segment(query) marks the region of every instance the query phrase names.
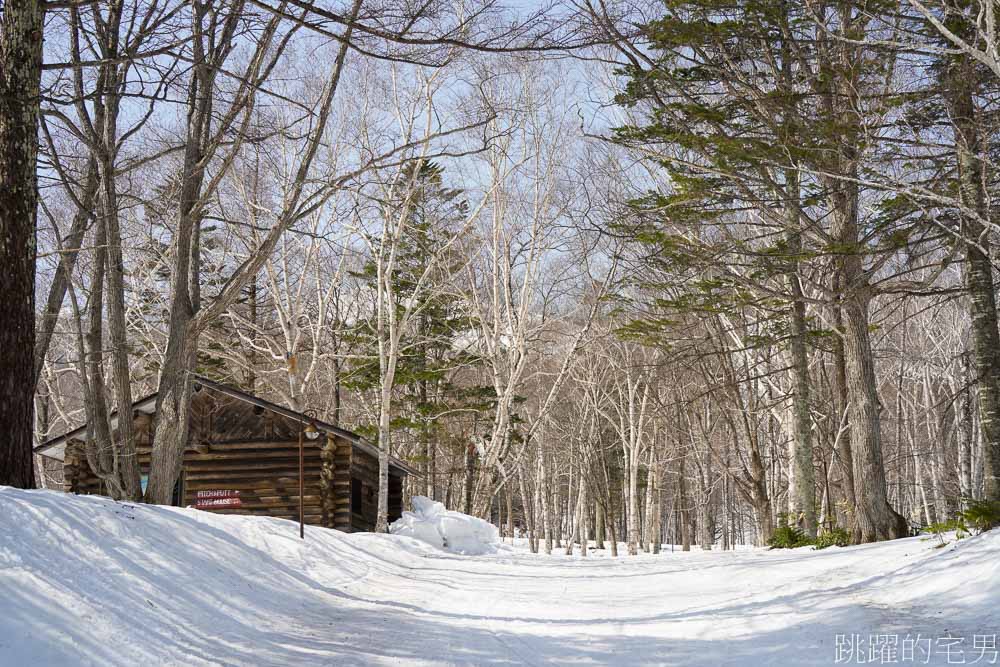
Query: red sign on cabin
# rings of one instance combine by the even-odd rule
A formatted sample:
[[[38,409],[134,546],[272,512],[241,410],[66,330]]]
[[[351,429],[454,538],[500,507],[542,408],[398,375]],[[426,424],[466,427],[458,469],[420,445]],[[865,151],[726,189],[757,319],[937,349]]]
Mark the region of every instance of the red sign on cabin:
[[[240,491],[236,490],[206,490],[204,491],[197,491],[195,495],[195,508],[199,509],[228,508],[241,507]]]

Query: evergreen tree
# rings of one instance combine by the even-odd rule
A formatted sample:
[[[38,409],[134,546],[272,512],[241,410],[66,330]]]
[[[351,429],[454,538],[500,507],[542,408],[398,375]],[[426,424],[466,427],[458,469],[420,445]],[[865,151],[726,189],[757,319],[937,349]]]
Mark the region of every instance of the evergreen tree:
[[[380,202],[383,215],[398,215],[401,207],[410,206],[392,277],[397,301],[393,306],[399,313],[409,303],[417,314],[403,333],[394,382],[398,395],[391,425],[393,432],[411,434],[417,451],[408,458],[424,467],[427,495],[434,495],[436,444],[448,440],[447,421],[438,416],[455,411],[484,409],[483,389],[468,380],[459,381],[459,371],[476,363],[476,352],[463,343],[463,339],[474,327],[458,294],[446,287],[445,281],[464,260],[458,248],[446,250],[443,263],[438,258],[468,213],[468,204],[461,190],[446,187],[443,167],[433,162],[415,161],[403,167],[402,178],[414,182],[414,188],[404,200]],[[348,344],[360,353],[348,370],[345,388],[368,392],[379,386],[379,359],[362,354],[365,349],[373,349],[373,322],[360,321],[348,335]],[[365,289],[373,290],[377,272],[374,262],[369,260],[361,270],[353,274]],[[418,282],[430,268],[431,283],[418,286]],[[375,426],[368,429],[374,436]]]
[[[791,2],[756,0],[725,4],[692,0],[668,3],[665,15],[644,27],[648,48],[628,47],[627,85],[619,101],[640,111],[637,123],[617,129],[616,140],[650,154],[668,176],[670,185],[636,202],[639,223],[631,232],[644,247],[642,259],[660,270],[660,284],[646,284],[654,306],[669,313],[723,313],[749,308],[760,323],[752,341],[758,345],[787,345],[792,384],[791,509],[797,523],[811,534],[816,530],[807,342],[823,333],[807,317],[807,304],[830,311],[842,319],[831,350],[843,368],[842,406],[850,412],[850,438],[840,440],[855,541],[871,541],[905,534],[905,522],[888,504],[870,335],[869,304],[875,292],[870,280],[875,270],[900,251],[900,237],[912,248],[928,240],[898,229],[908,222],[877,213],[862,220],[860,180],[878,172],[877,143],[866,132],[896,102],[889,91],[877,88],[894,66],[894,54],[862,46],[883,7],[841,2],[820,17]],[[655,314],[634,328],[647,333],[672,319]]]

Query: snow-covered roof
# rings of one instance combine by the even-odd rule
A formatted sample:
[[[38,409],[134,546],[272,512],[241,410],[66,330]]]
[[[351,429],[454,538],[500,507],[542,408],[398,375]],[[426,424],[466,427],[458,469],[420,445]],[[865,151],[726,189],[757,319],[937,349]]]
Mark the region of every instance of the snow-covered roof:
[[[62,461],[65,457],[65,447],[67,442],[79,438],[86,431],[86,424],[50,439],[34,448],[34,453]],[[132,406],[132,413],[141,412],[150,415],[155,414],[155,404],[158,393],[154,393],[134,402]],[[116,429],[118,416],[116,412],[111,415],[111,427]]]
[[[213,381],[201,376],[196,376],[194,382],[197,388],[205,388],[260,407],[303,424],[313,423],[320,431],[348,440],[361,450],[377,458],[379,454],[378,449],[358,434],[331,424],[315,419],[304,413],[289,409],[236,388]],[[64,460],[66,443],[81,437],[86,429],[86,424],[53,438],[35,448],[33,452],[59,460]],[[133,402],[132,413],[140,412],[150,415],[154,415],[158,392]],[[420,476],[420,472],[396,457],[390,457],[390,466],[412,475]],[[117,426],[118,414],[114,413],[111,418],[113,429]]]

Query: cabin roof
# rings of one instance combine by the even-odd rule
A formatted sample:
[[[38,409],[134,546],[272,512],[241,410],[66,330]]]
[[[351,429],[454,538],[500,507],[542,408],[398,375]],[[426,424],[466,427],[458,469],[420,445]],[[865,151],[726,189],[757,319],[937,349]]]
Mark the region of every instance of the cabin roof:
[[[195,376],[194,382],[196,390],[203,388],[255,405],[295,421],[308,424],[311,420],[320,431],[346,439],[363,451],[377,458],[379,450],[359,434],[316,419],[312,419],[304,413],[289,409],[236,388],[213,381],[201,376]],[[87,429],[85,424],[77,428],[50,439],[34,448],[34,452],[63,461],[66,443],[79,437]],[[158,393],[153,393],[132,403],[132,413],[141,412],[150,415],[154,415]],[[419,476],[420,472],[396,457],[390,457],[390,467],[396,468],[408,474]],[[111,417],[113,428],[117,423],[117,413]]]

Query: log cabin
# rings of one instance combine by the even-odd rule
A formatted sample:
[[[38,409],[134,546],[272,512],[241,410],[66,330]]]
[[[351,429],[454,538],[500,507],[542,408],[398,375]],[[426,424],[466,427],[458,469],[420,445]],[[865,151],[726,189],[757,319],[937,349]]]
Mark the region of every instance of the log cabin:
[[[374,530],[377,516],[378,450],[360,435],[198,375],[194,380],[188,437],[181,475],[175,487],[172,504],[220,513],[266,516],[299,520],[299,437],[307,431],[316,439],[304,438],[304,522],[355,533]],[[85,453],[86,425],[39,444],[35,453],[63,462],[65,492],[81,494],[105,494],[104,484],[90,468]],[[148,480],[157,394],[152,394],[133,403],[132,410],[143,488]],[[404,477],[419,472],[393,456],[389,463],[389,522],[401,517]]]

